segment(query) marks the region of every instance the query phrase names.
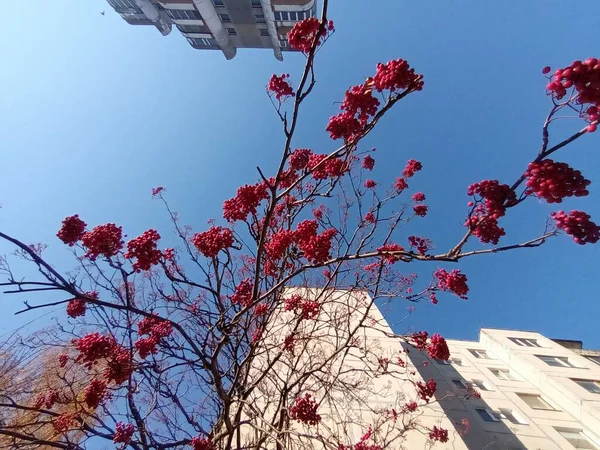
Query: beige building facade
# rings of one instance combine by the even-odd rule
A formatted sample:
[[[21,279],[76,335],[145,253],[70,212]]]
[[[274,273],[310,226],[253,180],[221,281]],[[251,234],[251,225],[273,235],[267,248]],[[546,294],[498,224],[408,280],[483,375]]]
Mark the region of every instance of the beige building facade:
[[[203,50],[220,50],[228,60],[234,58],[238,48],[271,48],[276,59],[283,60],[283,52],[290,51],[287,39],[287,34],[295,23],[316,15],[317,1],[313,0],[107,0],[110,6],[130,25],[147,25],[156,27],[164,36],[168,35],[175,27],[193,48]]]

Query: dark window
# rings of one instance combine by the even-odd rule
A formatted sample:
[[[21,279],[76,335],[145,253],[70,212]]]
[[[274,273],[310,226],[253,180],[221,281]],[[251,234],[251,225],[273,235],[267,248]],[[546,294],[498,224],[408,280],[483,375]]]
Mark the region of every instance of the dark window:
[[[167,14],[173,19],[178,20],[201,20],[202,18],[199,12],[195,10],[182,10],[166,9]]]
[[[237,35],[237,33],[235,29],[236,28],[226,28],[226,30],[229,36],[230,35]]]
[[[224,4],[223,0],[213,0],[213,4],[216,6],[224,6]]]
[[[203,33],[210,34],[208,27],[199,25],[176,25],[180,32],[189,33]]]
[[[219,16],[222,22],[231,22],[231,16],[230,18],[229,14],[219,14]]]
[[[266,23],[265,16],[263,15],[254,15],[256,23]]]
[[[269,32],[268,29],[260,29],[260,35],[263,36],[269,36]]]

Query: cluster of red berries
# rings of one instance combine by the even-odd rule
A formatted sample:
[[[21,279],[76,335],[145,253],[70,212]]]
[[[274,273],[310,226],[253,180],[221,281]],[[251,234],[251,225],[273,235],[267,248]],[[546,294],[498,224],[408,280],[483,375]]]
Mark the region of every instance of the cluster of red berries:
[[[583,177],[580,171],[572,168],[567,163],[557,162],[549,159],[538,162],[530,162],[524,176],[528,177],[526,194],[530,195],[534,195],[539,198],[543,198],[549,203],[561,203],[563,198],[574,196],[579,197],[589,195],[587,188],[591,182]]]
[[[301,311],[301,315],[303,319],[313,319],[317,317],[319,313],[320,309],[320,304],[314,300],[306,299],[301,303],[300,307]]]
[[[479,238],[480,241],[484,243],[491,243],[495,245],[497,244],[500,238],[506,234],[503,228],[498,225],[498,219],[488,216],[485,211],[484,207],[480,203],[475,209],[469,218],[465,222],[465,226],[469,227],[474,235]]]
[[[134,370],[129,351],[125,348],[117,344],[112,353],[112,357],[108,361],[103,374],[107,381],[113,381],[117,384],[123,383],[129,379]]]
[[[115,432],[113,438],[113,443],[119,443],[128,444],[131,440],[135,429],[133,424],[124,424],[121,422],[117,422],[116,425]]]
[[[321,421],[321,417],[317,412],[318,406],[319,406],[315,398],[310,393],[306,393],[303,397],[296,398],[295,402],[289,409],[290,416],[292,419],[305,424],[311,425],[315,425]]]
[[[289,163],[291,168],[297,171],[305,169],[308,165],[310,156],[313,152],[309,149],[306,148],[302,149],[297,149],[292,152],[289,157]]]
[[[367,188],[371,189],[375,187],[376,186],[376,182],[375,181],[371,179],[367,179],[364,184],[364,187]]]
[[[434,334],[431,338],[429,343],[427,347],[427,351],[429,356],[434,359],[446,361],[450,358],[450,353],[449,348],[444,338],[438,334]]]
[[[233,246],[234,240],[233,232],[229,229],[218,226],[212,226],[210,229],[204,232],[197,233],[193,236],[192,241],[193,245],[197,248],[200,253],[207,257],[212,258],[216,257],[220,251],[225,250]]]
[[[351,112],[344,111],[335,116],[332,116],[329,120],[326,129],[329,133],[331,139],[336,140],[342,138],[348,142],[353,142],[359,135],[363,128],[363,127],[357,118]]]
[[[249,278],[245,278],[237,285],[234,292],[230,297],[231,302],[245,307],[249,306],[252,302],[253,290],[253,283]]]
[[[407,178],[410,178],[414,176],[418,171],[422,170],[422,163],[416,160],[412,159],[410,159],[407,163],[403,171],[403,176]]]
[[[112,336],[102,335],[97,332],[92,332],[78,339],[74,339],[73,343],[79,352],[79,354],[75,361],[85,364],[89,369],[101,359],[109,357],[112,353],[117,345],[118,345]]]
[[[78,298],[74,298],[68,302],[66,310],[68,316],[75,318],[80,316],[84,316],[86,312],[86,304],[85,300]]]
[[[419,397],[426,402],[429,402],[430,399],[434,397],[437,387],[435,380],[431,378],[425,383],[419,381],[415,383]]]
[[[368,122],[369,118],[376,114],[380,104],[379,100],[372,95],[372,88],[368,87],[365,85],[358,85],[352,87],[346,91],[344,99],[340,107],[341,110],[351,113],[359,122],[363,126]]]
[[[193,450],[215,450],[215,446],[211,441],[210,439],[204,438],[196,437],[191,440],[190,444]]]
[[[87,224],[80,219],[78,214],[65,218],[62,222],[61,230],[58,231],[57,236],[64,243],[70,246],[75,245],[82,237],[85,233],[85,229]]]
[[[434,425],[432,430],[430,431],[429,435],[429,439],[433,440],[434,441],[438,441],[444,443],[448,441],[448,431],[447,429],[439,428],[438,427]]]
[[[375,159],[370,156],[371,155],[367,155],[363,158],[362,163],[362,167],[368,170],[372,170],[374,167],[375,163]]]
[[[425,201],[426,198],[424,193],[420,192],[416,192],[418,193],[413,194],[412,199],[416,202],[420,202]]]
[[[59,366],[60,368],[64,368],[66,365],[69,359],[68,355],[66,353],[62,353],[58,356]]]
[[[422,75],[416,74],[414,69],[410,68],[408,62],[402,59],[392,60],[385,64],[381,63],[377,64],[376,73],[372,80],[375,87],[380,92],[384,90],[396,91],[409,89],[417,91],[422,90],[424,84],[422,80]]]
[[[118,227],[113,223],[107,223],[107,224],[96,226],[91,231],[84,233],[81,239],[83,245],[87,248],[86,257],[90,258],[94,262],[98,256],[102,256],[109,258],[117,255],[124,245],[122,231],[122,227]]]
[[[330,20],[324,28],[320,31],[321,25],[320,21],[315,17],[311,17],[295,24],[294,26],[287,36],[290,47],[295,50],[298,50],[306,54],[309,53],[314,41],[317,40],[316,46],[318,47],[329,32],[334,32],[334,26],[333,21]]]
[[[336,230],[332,228],[324,230],[321,234],[317,234],[318,224],[316,220],[306,220],[299,223],[294,233],[295,239],[304,256],[310,263],[317,264],[322,264],[330,258],[330,254],[333,237],[337,234]]]
[[[293,311],[299,308],[304,299],[303,299],[302,295],[294,294],[289,297],[285,299],[284,306],[284,310],[287,311]]]
[[[93,409],[97,409],[99,405],[103,402],[107,395],[107,385],[105,381],[97,379],[93,379],[84,391],[84,400],[89,408]]]
[[[426,348],[427,344],[428,336],[428,332],[424,331],[420,331],[420,332],[413,333],[413,334],[409,336],[409,338],[411,345],[420,351],[422,351]]]
[[[516,194],[507,184],[500,184],[498,180],[483,180],[483,181],[471,184],[468,188],[467,195],[471,196],[478,195],[484,200],[485,208],[487,214],[490,218],[497,219],[504,216],[507,206],[513,205],[516,201]]]
[[[364,221],[370,223],[374,223],[376,222],[376,218],[373,212],[368,212],[364,217]]]
[[[267,87],[267,91],[273,93],[278,101],[284,100],[288,97],[294,97],[295,95],[292,86],[288,82],[289,74],[283,74],[280,76],[273,74],[269,81]]]
[[[402,246],[396,243],[389,243],[391,244],[386,244],[377,248],[378,253],[382,254],[382,259],[388,263],[388,264],[392,264],[401,260],[401,255],[390,254],[390,252],[403,252],[406,250]]]
[[[416,236],[409,236],[408,239],[410,246],[416,249],[416,250],[420,255],[424,256],[428,250],[432,247],[432,243],[428,238],[424,238]]]
[[[124,256],[129,259],[137,258],[137,261],[133,263],[133,269],[137,271],[147,271],[154,265],[158,264],[163,255],[161,251],[157,249],[157,244],[161,237],[157,231],[153,229],[149,229],[137,237],[127,243],[127,251]]]
[[[157,347],[161,339],[166,338],[171,335],[173,329],[172,324],[168,321],[159,319],[158,317],[144,317],[138,324],[138,335],[141,336],[148,335],[148,337],[138,339],[134,345],[140,357],[144,359],[151,354],[156,354],[158,351]]]
[[[269,195],[267,187],[264,182],[253,185],[244,185],[237,189],[236,196],[224,202],[223,207],[223,217],[229,222],[233,222],[241,220],[246,220],[249,214],[256,214],[258,207],[262,201],[268,199]]]
[[[591,216],[582,211],[574,210],[567,214],[563,211],[554,212],[550,214],[556,222],[557,227],[561,229],[566,233],[572,236],[574,241],[578,244],[583,245],[587,243],[596,243],[600,238],[600,227],[590,220]]]
[[[598,108],[600,105],[600,61],[595,58],[589,58],[583,62],[578,60],[567,67],[556,70],[547,88],[551,95],[558,100],[562,99],[566,95],[568,90],[572,88],[577,92],[575,100],[582,105],[590,104],[592,109],[588,108],[585,113],[582,113],[582,117],[590,122],[587,131],[592,132],[596,130],[598,118]],[[545,67],[542,71],[545,75],[551,71],[551,67]]]
[[[467,299],[467,294],[469,290],[467,283],[467,277],[457,269],[448,272],[444,269],[438,269],[433,275],[438,279],[437,286],[440,289],[444,291],[448,291],[453,293],[462,299]]]
[[[309,168],[312,174],[312,177],[316,180],[324,180],[328,178],[335,178],[341,176],[349,170],[349,165],[343,160],[339,158],[331,158],[327,159],[328,155],[324,154],[311,154],[309,158]]]
[[[423,204],[418,204],[413,206],[413,210],[414,214],[421,217],[425,217],[427,214],[428,210],[428,206]]]
[[[294,232],[290,230],[281,230],[271,235],[269,240],[265,244],[265,250],[268,256],[274,260],[278,260],[282,258],[287,250],[294,241]]]
[[[395,180],[394,185],[394,187],[396,190],[399,195],[403,190],[404,190],[408,188],[408,183],[407,183],[405,178],[401,177],[399,177]]]

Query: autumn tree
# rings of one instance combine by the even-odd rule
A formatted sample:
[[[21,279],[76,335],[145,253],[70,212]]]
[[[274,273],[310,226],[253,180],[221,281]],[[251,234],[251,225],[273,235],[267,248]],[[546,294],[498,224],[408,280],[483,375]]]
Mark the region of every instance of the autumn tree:
[[[537,247],[564,233],[581,245],[597,243],[600,229],[585,212],[556,210],[548,220],[540,216],[541,231],[524,242],[510,242],[510,231],[501,226],[502,218],[518,207],[536,214],[534,199],[557,204],[568,198],[588,195],[589,179],[556,157],[572,142],[596,132],[600,102],[600,62],[593,57],[555,70],[545,69],[550,110],[542,126],[542,148],[531,152],[531,164],[514,168],[514,180],[483,179],[465,188],[467,209],[461,238],[447,250],[434,251],[433,236],[402,235],[403,224],[427,219],[427,193],[410,191],[411,180],[425,169],[415,154],[393,180],[377,179],[374,152],[361,143],[393,106],[424,89],[426,78],[401,58],[376,65],[371,77],[340,93],[341,104],[326,126],[333,146],[325,153],[302,147],[295,135],[304,102],[315,91],[318,49],[335,33],[324,0],[320,19],[312,18],[297,23],[288,35],[289,45],[306,55],[305,69],[296,77],[274,74],[267,85],[285,140],[274,175],[257,168],[256,183],[243,185],[223,205],[222,218],[205,229],[185,225],[167,203],[164,187],[153,188],[152,197],[163,204],[181,244],[175,248],[161,248],[159,231],[151,228],[125,243],[122,227],[112,223],[89,226],[78,214],[65,218],[56,236],[75,254],[79,269],[67,276],[45,259],[42,250],[0,233],[39,273],[36,279],[22,279],[12,268],[8,257],[1,262],[6,291],[21,295],[36,294],[36,301],[27,303],[22,312],[64,304],[73,352],[68,363],[83,367],[93,378],[75,397],[90,396],[106,416],[101,418],[84,408],[75,414],[39,404],[36,412],[54,427],[56,439],[46,445],[58,448],[82,448],[69,437],[78,434],[134,449],[296,449],[300,448],[361,449],[399,448],[410,433],[418,433],[431,442],[449,440],[448,429],[422,425],[418,416],[436,397],[436,382],[419,380],[405,353],[408,346],[438,360],[450,357],[443,337],[422,332],[405,336],[387,332],[373,305],[397,298],[436,303],[442,293],[468,298],[467,276],[457,267],[464,258]],[[411,386],[411,391],[373,407],[369,402],[377,379]],[[580,130],[569,136],[551,137],[552,125],[567,114],[576,115]],[[424,283],[406,271],[409,263],[429,269],[431,277]],[[33,407],[30,398],[17,398],[12,407]],[[40,301],[42,293],[61,294],[60,300]],[[456,269],[439,268],[440,263],[455,263]],[[3,425],[0,434],[10,435],[10,429]]]

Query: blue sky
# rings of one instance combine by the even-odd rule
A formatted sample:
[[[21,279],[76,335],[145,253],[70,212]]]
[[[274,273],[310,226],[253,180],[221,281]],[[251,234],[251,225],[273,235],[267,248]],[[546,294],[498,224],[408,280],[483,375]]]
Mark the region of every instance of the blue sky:
[[[209,218],[220,218],[222,200],[231,196],[240,184],[256,181],[255,165],[271,170],[283,143],[280,127],[263,88],[272,73],[290,73],[295,80],[303,64],[302,55],[287,55],[283,64],[275,60],[270,50],[240,50],[234,60],[226,61],[220,52],[194,51],[176,31],[166,38],[153,28],[128,26],[102,0],[45,2],[39,1],[5,3],[0,52],[3,67],[0,71],[0,133],[2,157],[0,184],[0,228],[28,242],[50,243],[47,255],[59,268],[68,269],[74,263],[54,235],[64,217],[78,212],[89,224],[116,222],[132,237],[152,226],[169,235],[168,223],[158,203],[150,201],[149,188],[159,185],[167,186],[169,199],[184,221],[201,231]],[[395,178],[409,158],[421,159],[425,168],[410,186],[426,193],[431,213],[410,232],[428,236],[443,250],[462,236],[467,184],[487,178],[513,182],[539,149],[541,125],[549,108],[540,71],[544,65],[559,66],[597,54],[600,35],[594,18],[600,16],[600,3],[591,1],[501,2],[456,1],[452,2],[366,1],[334,1],[330,10],[338,31],[319,55],[316,92],[308,102],[294,145],[326,153],[334,148],[324,129],[347,87],[362,82],[379,62],[402,57],[424,75],[426,89],[403,102],[386,118],[365,145],[378,147],[374,178],[382,180]],[[469,276],[470,298],[467,302],[445,295],[437,306],[422,304],[396,330],[424,329],[458,339],[476,339],[480,326],[534,330],[551,337],[583,339],[586,346],[600,348],[596,319],[599,315],[598,245],[577,246],[565,235],[536,250],[525,250],[465,260],[459,267]],[[551,207],[531,199],[503,222],[508,232],[505,244],[540,235]],[[599,135],[586,136],[556,156],[581,170],[593,181],[600,179]],[[18,298],[0,295],[0,333],[35,317],[13,317]],[[567,201],[563,208],[587,210],[599,222],[600,194],[594,182],[588,198]],[[392,323],[404,314],[406,304],[399,302],[385,312]],[[581,127],[580,121],[564,122],[562,136]],[[412,267],[427,279],[434,265]],[[63,312],[49,311],[46,318]]]

